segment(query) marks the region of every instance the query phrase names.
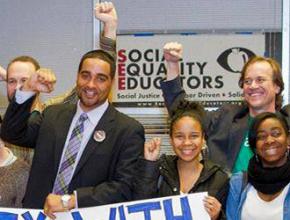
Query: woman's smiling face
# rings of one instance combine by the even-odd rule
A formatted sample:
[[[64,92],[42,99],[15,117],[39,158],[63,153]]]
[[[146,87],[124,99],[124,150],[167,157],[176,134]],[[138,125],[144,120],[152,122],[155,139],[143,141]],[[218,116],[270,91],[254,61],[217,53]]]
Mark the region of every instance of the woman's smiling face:
[[[274,118],[268,118],[262,121],[257,130],[256,148],[256,152],[259,156],[262,161],[264,167],[278,167],[282,165],[286,162],[287,158],[286,153],[288,149],[289,141],[288,133],[285,130],[280,121]]]
[[[200,122],[189,116],[183,116],[175,122],[172,128],[171,141],[172,146],[175,153],[179,158],[181,160],[185,162],[191,162],[197,159],[199,159],[199,155],[201,152],[202,147],[204,143],[204,136]]]

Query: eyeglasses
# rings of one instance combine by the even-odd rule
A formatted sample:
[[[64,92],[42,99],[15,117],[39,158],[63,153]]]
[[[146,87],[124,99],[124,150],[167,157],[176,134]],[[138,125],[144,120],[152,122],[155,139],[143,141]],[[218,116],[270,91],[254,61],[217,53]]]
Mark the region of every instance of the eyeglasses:
[[[259,85],[261,85],[267,81],[271,81],[273,79],[269,79],[262,77],[258,77],[254,79],[248,78],[247,78],[243,80],[243,84],[248,86],[252,85],[253,81],[254,82]]]

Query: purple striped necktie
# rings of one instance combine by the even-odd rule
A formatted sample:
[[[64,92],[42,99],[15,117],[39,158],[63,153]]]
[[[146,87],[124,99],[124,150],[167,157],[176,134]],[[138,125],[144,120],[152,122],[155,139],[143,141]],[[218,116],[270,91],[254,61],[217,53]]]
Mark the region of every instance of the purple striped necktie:
[[[64,154],[54,185],[53,189],[53,193],[61,195],[69,193],[68,192],[68,187],[73,174],[73,170],[77,155],[80,149],[82,137],[83,137],[84,126],[84,122],[88,119],[88,117],[86,113],[82,113],[79,118],[73,130]]]

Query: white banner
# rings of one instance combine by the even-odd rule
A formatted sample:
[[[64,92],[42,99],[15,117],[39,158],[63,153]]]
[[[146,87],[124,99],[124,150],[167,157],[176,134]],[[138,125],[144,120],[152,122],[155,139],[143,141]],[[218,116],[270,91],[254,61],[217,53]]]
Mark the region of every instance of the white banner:
[[[87,208],[84,208],[64,213],[56,213],[57,220],[137,220],[172,220],[176,219],[183,220],[191,220],[195,219],[202,220],[211,220],[205,209],[203,204],[203,200],[207,193],[196,193],[194,194],[181,195],[179,196],[165,197],[147,200],[143,200],[131,202],[121,203],[110,205]],[[43,210],[23,209],[18,209],[0,208],[0,220],[45,220],[46,218],[42,211]]]
[[[162,49],[166,42],[176,41],[182,44],[184,48],[183,58],[180,64],[182,83],[187,93],[190,100],[202,101],[206,107],[218,107],[224,102],[237,102],[241,101],[242,94],[238,85],[238,81],[242,67],[249,57],[255,55],[264,55],[265,49],[265,37],[263,34],[231,35],[210,35],[203,34],[199,35],[175,35],[131,36],[118,36],[117,49],[117,58],[118,62],[114,88],[112,95],[112,101],[119,107],[159,107],[163,106],[163,99],[160,87],[160,80],[165,77],[165,66]]]

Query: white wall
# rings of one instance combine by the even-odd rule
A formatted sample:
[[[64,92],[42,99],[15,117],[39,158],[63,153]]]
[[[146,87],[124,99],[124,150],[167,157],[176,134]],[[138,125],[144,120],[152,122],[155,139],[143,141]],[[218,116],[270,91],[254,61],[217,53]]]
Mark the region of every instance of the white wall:
[[[0,0],[0,25],[1,29],[0,38],[0,65],[6,67],[9,61],[13,58],[20,55],[28,55],[34,57],[40,62],[41,66],[50,67],[56,72],[58,81],[54,94],[58,94],[71,87],[75,80],[76,72],[81,55],[93,48],[93,1],[80,0],[51,0],[47,1],[39,0]],[[2,107],[6,105],[6,94],[4,88],[6,84],[0,83],[1,90],[0,105]]]
[[[93,48],[93,0],[0,0],[0,64],[6,67],[10,59],[17,56],[26,54],[37,58],[42,66],[49,67],[55,70],[58,80],[55,92],[51,95],[60,94],[73,85],[79,60],[82,54]],[[119,33],[131,33],[137,31],[146,32],[150,31],[161,33],[171,32],[208,31],[223,31],[227,29],[244,31],[281,30],[281,0],[245,0],[241,1],[233,0],[131,0],[114,0],[119,16]],[[7,103],[4,83],[0,83],[0,107],[5,108]]]

